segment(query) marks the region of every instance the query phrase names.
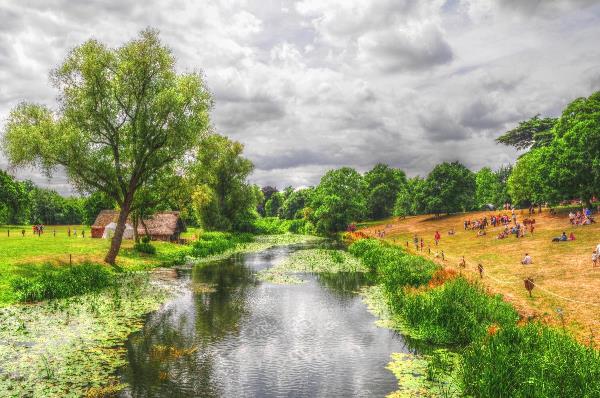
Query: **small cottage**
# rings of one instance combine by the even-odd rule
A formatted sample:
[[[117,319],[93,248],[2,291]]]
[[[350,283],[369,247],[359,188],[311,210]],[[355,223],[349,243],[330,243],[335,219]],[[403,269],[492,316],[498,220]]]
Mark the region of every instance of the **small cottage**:
[[[186,231],[185,225],[178,211],[169,211],[167,212],[161,212],[153,215],[138,226],[138,234],[141,236],[146,235],[146,229],[147,227],[148,234],[152,240],[170,241],[179,241],[181,233]]]
[[[176,211],[159,212],[139,223],[137,233],[141,236],[145,236],[147,232],[152,240],[171,241],[179,241],[181,232],[185,232],[186,228],[184,223],[180,216],[180,213]],[[112,237],[111,231],[115,228],[120,212],[115,210],[102,210],[97,217],[91,228],[93,238],[108,238]],[[130,219],[128,217],[124,239],[133,239],[133,227]]]

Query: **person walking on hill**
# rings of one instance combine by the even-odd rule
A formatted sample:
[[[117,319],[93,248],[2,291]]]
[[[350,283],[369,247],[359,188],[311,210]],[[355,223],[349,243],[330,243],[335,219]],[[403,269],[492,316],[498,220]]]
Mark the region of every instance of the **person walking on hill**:
[[[413,240],[414,243],[417,251],[419,250],[419,239],[417,235],[415,233]]]
[[[441,240],[441,236],[439,232],[440,231],[436,231],[435,236],[434,234],[435,245],[438,246],[439,242],[440,238]]]
[[[422,237],[420,240],[420,248],[422,252],[424,248],[424,240]]]

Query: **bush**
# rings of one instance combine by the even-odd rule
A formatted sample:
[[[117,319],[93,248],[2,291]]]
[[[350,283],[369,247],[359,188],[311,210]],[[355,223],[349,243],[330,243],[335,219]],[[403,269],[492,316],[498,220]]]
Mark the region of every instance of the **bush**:
[[[402,298],[400,313],[407,325],[418,332],[419,337],[427,341],[439,344],[466,345],[485,335],[491,326],[503,328],[515,324],[518,319],[518,314],[510,304],[506,302],[498,295],[494,296],[488,295],[480,285],[472,283],[461,277],[450,280],[438,287],[420,292],[407,292]]]
[[[11,286],[16,296],[19,301],[28,302],[42,301],[46,299],[63,298],[98,291],[111,285],[113,278],[113,273],[99,264],[85,263],[80,265],[56,267],[49,265],[36,275],[30,278],[20,277],[14,278],[11,282]]]
[[[220,254],[228,250],[235,248],[237,245],[252,242],[254,239],[252,234],[247,233],[237,234],[233,234],[222,232],[205,232],[200,237],[193,245],[192,252],[192,256],[199,258],[207,257],[213,255]]]
[[[150,243],[150,239],[148,236],[144,236],[141,241],[142,242],[134,244],[133,249],[138,252],[152,255],[156,254],[156,247],[155,247]]]
[[[272,235],[283,234],[289,232],[291,221],[287,220],[283,220],[276,217],[265,217],[256,219],[254,223],[254,232],[258,234]]]
[[[463,390],[466,396],[483,397],[600,397],[600,352],[592,347],[585,347],[563,332],[537,323],[531,323],[521,327],[514,326],[503,328],[479,342],[470,346],[463,355]]]

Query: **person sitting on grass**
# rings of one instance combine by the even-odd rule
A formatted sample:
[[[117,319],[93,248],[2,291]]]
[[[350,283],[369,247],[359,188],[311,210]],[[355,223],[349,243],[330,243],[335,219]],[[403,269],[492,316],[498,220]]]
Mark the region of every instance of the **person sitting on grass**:
[[[576,239],[574,234],[572,231],[569,236],[569,240],[572,241],[574,241]]]
[[[485,236],[486,235],[486,231],[482,229],[480,229],[477,234],[477,237]]]
[[[533,262],[532,257],[527,253],[526,252],[525,256],[521,262],[521,264],[526,265],[532,264]]]
[[[563,232],[560,238],[560,241],[564,241],[563,242],[568,240],[568,238],[565,232],[563,230]]]
[[[454,228],[452,228],[448,231],[448,235],[451,235],[449,236],[455,235],[455,231]]]

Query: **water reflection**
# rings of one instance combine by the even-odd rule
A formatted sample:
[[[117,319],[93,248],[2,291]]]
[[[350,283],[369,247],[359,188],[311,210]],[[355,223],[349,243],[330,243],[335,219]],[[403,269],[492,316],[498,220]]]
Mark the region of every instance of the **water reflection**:
[[[237,256],[229,260],[195,268],[182,276],[203,287],[181,297],[149,317],[142,331],[131,336],[128,343],[128,365],[122,370],[122,377],[130,386],[123,396],[146,397],[308,397],[350,396],[367,397],[383,396],[394,390],[397,382],[391,373],[385,369],[390,353],[403,350],[403,340],[394,332],[374,326],[374,319],[355,292],[370,281],[367,275],[352,273],[305,275],[306,284],[297,285],[276,285],[256,280],[256,271],[273,266],[294,251],[303,249],[295,246],[270,250],[260,253]]]

